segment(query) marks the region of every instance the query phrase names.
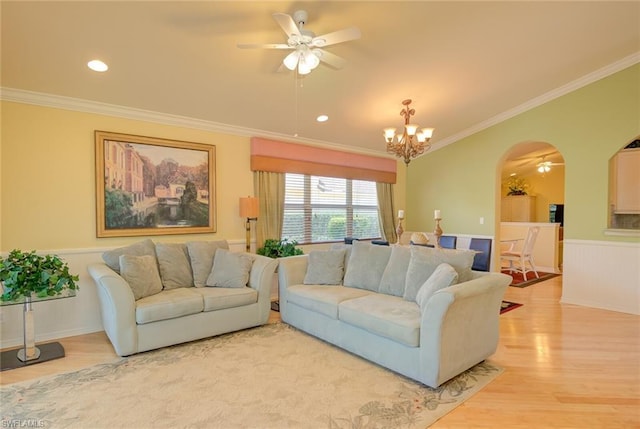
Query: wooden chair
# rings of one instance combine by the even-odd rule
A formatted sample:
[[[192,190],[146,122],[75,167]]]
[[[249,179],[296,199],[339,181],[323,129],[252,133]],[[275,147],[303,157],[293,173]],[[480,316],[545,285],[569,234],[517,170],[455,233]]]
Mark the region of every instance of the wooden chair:
[[[529,227],[521,252],[514,250],[516,242],[514,241],[509,249],[500,253],[501,264],[503,260],[509,262],[508,270],[511,272],[518,272],[522,273],[524,279],[527,280],[527,273],[533,271],[537,279],[539,277],[535,265],[533,257],[533,248],[540,229],[539,227]],[[527,270],[527,262],[531,268]]]
[[[490,271],[491,252],[492,244],[492,240],[484,238],[471,238],[469,248],[478,252],[475,254],[473,263],[472,270],[479,271],[483,271],[487,272]]]

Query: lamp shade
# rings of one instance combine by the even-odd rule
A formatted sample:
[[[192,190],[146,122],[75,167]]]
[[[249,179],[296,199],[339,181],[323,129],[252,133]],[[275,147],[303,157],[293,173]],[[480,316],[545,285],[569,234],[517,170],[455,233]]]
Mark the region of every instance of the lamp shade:
[[[254,197],[240,197],[240,217],[247,218],[257,218],[259,214],[259,203],[258,198]]]

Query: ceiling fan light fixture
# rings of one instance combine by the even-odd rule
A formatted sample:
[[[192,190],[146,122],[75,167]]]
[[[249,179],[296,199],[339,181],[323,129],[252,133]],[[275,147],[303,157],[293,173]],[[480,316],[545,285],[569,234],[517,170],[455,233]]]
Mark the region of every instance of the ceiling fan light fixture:
[[[284,59],[283,62],[286,68],[292,71],[295,70],[295,69],[298,64],[300,57],[300,53],[296,50],[287,55]]]
[[[305,75],[310,73],[312,69],[306,62],[302,56],[298,64],[298,73],[301,75]]]
[[[312,70],[316,68],[319,65],[320,61],[319,57],[313,52],[309,50],[307,50],[303,55],[304,61],[307,66]]]

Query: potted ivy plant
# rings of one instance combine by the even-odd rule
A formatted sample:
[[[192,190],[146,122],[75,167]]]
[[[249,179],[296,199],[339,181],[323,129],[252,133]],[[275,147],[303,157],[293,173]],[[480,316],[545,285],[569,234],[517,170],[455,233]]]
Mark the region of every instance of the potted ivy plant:
[[[294,240],[283,239],[279,240],[275,239],[266,239],[263,246],[257,249],[256,253],[260,255],[276,259],[279,258],[299,255],[303,254],[303,250],[297,247],[298,242]],[[273,311],[279,311],[279,299],[275,300],[272,300],[271,307]],[[273,286],[278,290],[278,286],[277,267],[274,275],[274,282]]]
[[[272,258],[289,257],[287,256],[303,255],[303,250],[297,247],[298,242],[294,240],[283,239],[279,240],[273,239],[266,239],[264,245],[257,250],[257,254]]]
[[[60,295],[66,290],[78,290],[77,282],[80,276],[70,273],[68,264],[56,255],[38,255],[35,251],[25,252],[14,248],[6,258],[0,257],[0,281],[3,286],[0,298],[3,302],[19,300],[23,298],[28,301],[34,298],[42,298]]]

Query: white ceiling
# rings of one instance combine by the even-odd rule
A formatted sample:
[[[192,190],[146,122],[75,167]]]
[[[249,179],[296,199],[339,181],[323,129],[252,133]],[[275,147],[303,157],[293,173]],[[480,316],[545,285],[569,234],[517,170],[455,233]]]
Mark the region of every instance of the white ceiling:
[[[640,59],[640,2],[523,2],[412,2],[316,1],[311,2],[237,1],[213,2],[91,1],[56,2],[2,1],[1,87],[48,93],[188,117],[245,129],[248,133],[306,142],[327,143],[367,151],[384,151],[382,128],[389,126],[401,127],[401,100],[412,98],[418,125],[435,127],[434,147],[447,144],[549,93],[604,68],[635,63]],[[236,43],[284,43],[287,38],[270,15],[275,12],[292,13],[300,8],[309,11],[307,28],[319,35],[352,26],[360,28],[363,38],[326,48],[349,61],[340,71],[323,65],[297,82],[293,72],[276,73],[286,50],[239,50]],[[110,71],[100,75],[87,69],[86,62],[97,57],[109,63]],[[314,120],[318,114],[329,114],[329,121],[321,125]]]

